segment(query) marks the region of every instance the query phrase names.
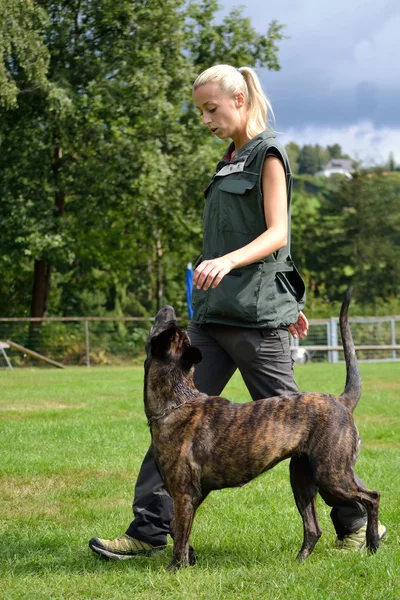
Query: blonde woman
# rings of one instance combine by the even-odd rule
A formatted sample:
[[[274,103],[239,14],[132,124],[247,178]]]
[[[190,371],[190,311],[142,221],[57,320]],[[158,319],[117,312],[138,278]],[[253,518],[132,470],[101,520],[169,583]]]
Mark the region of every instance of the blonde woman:
[[[193,85],[193,99],[203,123],[213,135],[222,140],[232,140],[205,192],[203,251],[194,272],[193,319],[188,329],[192,344],[201,350],[204,359],[195,369],[195,384],[200,391],[212,395],[220,395],[235,371],[239,370],[253,400],[297,391],[290,352],[289,333],[302,339],[307,333],[308,321],[301,311],[306,288],[290,257],[290,210],[292,177],[286,152],[267,123],[273,115],[271,106],[263,91],[255,71],[248,67],[236,68],[229,65],[216,65],[200,74]],[[116,559],[127,559],[143,553],[151,553],[165,547],[173,510],[172,501],[165,489],[150,448],[144,460],[137,481],[133,506],[135,518],[124,535],[114,540],[92,538],[88,544],[94,552]],[[366,515],[362,505],[355,504],[349,507],[336,507],[333,511],[333,520],[341,543],[348,547],[361,547],[365,540]]]

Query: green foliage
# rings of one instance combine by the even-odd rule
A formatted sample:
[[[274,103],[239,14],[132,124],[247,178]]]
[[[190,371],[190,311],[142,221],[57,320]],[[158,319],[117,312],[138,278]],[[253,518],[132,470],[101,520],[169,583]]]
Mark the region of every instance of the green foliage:
[[[307,282],[308,295],[307,310],[310,317],[330,316],[337,313],[344,292],[351,284],[355,290],[356,314],[398,314],[399,310],[400,212],[400,179],[397,173],[390,174],[359,172],[351,180],[340,176],[333,178],[300,177],[295,179],[292,214],[293,221],[292,234],[293,255]]]
[[[228,63],[237,67],[246,66],[265,66],[271,69],[280,70],[277,54],[279,49],[277,42],[284,38],[283,30],[284,26],[279,24],[274,19],[270,24],[266,34],[260,34],[255,31],[249,18],[244,18],[240,7],[232,8],[231,12],[220,25],[215,25],[213,18],[219,6],[217,0],[205,0],[201,2],[189,2],[187,10],[187,17],[184,28],[186,33],[186,47],[199,73],[213,64]]]
[[[28,278],[37,260],[49,266],[51,287],[47,292],[50,314],[151,314],[161,302],[173,302],[179,310],[184,308],[184,276],[186,263],[201,252],[202,189],[206,186],[222,151],[202,125],[191,103],[191,84],[201,70],[219,61],[279,68],[277,54],[282,27],[273,21],[266,35],[258,34],[236,8],[218,26],[213,19],[219,5],[211,0],[186,3],[181,0],[151,3],[144,0],[59,2],[43,0],[38,13],[42,29],[25,20],[26,39],[38,34],[48,59],[47,84],[24,89],[16,97],[13,110],[4,113],[0,126],[0,217],[5,235],[0,238],[0,265],[7,273],[6,282],[0,286],[2,304],[10,316],[27,313],[28,293],[10,298],[8,284],[23,277],[24,287],[33,288]],[[16,22],[15,2],[0,5],[9,22]],[[39,317],[46,311],[45,296],[38,303]],[[3,52],[10,53],[9,43]],[[13,284],[14,291],[23,285]]]
[[[325,148],[324,148],[318,144],[314,145],[307,144],[300,146],[294,142],[290,142],[286,146],[293,174],[314,175],[331,159],[340,158],[350,158],[348,155],[344,154],[340,145],[338,144],[329,145]]]
[[[388,171],[394,171],[398,170],[394,156],[393,152],[390,152],[388,160],[386,167]]]
[[[309,174],[313,175],[321,170],[322,166],[327,163],[330,157],[329,152],[321,147],[318,143],[316,146],[308,145],[304,145],[301,149],[299,157],[299,173]]]
[[[48,17],[45,10],[41,7],[39,2],[32,0],[0,0],[0,106],[11,110],[18,105],[18,94],[29,94],[34,88],[47,88],[47,75],[49,59],[49,52],[43,40],[43,32],[48,23]]]
[[[344,182],[340,189],[333,195],[331,203],[326,203],[322,212],[322,217],[332,233],[326,241],[325,248],[331,260],[331,272],[332,282],[327,279],[327,291],[331,298],[334,293],[333,280],[336,292],[341,293],[352,282],[362,303],[373,305],[378,299],[394,297],[398,294],[399,287],[400,265],[400,178],[394,174],[390,176],[378,175],[371,176],[367,173],[356,173],[352,179]]]
[[[288,156],[292,172],[295,175],[297,175],[299,171],[299,165],[300,149],[299,145],[294,142],[291,142],[286,145],[286,149]]]
[[[330,156],[330,158],[336,159],[341,158],[343,157],[342,150],[341,146],[337,143],[330,146],[328,144],[327,149],[327,150]]]
[[[0,0],[0,102],[2,109],[0,124],[0,272],[0,302],[4,316],[53,315],[151,316],[161,303],[173,303],[179,315],[186,315],[184,280],[187,261],[194,262],[201,250],[203,193],[226,146],[215,140],[203,126],[191,101],[191,84],[201,69],[220,62],[279,69],[278,48],[284,28],[273,20],[266,34],[256,33],[249,20],[236,8],[218,25],[214,18],[219,5],[213,0],[190,2],[179,0],[151,3],[144,0],[112,2],[85,0],[74,2]],[[327,147],[291,144],[287,146],[295,178],[293,205],[293,255],[308,283],[310,314],[327,311],[341,298],[342,291],[352,280],[359,292],[361,311],[396,305],[398,273],[398,174],[386,177],[378,172],[370,180],[365,173],[348,182],[341,177],[322,178],[312,176],[329,158],[343,155],[338,143]],[[34,265],[46,265],[47,280],[33,279]]]

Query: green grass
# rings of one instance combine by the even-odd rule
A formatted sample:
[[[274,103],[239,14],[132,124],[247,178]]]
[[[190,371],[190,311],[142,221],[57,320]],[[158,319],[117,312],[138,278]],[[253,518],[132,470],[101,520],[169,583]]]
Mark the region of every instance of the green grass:
[[[357,472],[367,485],[381,492],[380,519],[388,528],[387,540],[375,556],[364,553],[345,553],[332,549],[335,538],[327,507],[318,500],[319,516],[324,534],[311,557],[300,567],[295,560],[302,538],[302,524],[291,493],[287,461],[241,489],[225,490],[211,494],[199,510],[193,528],[192,541],[199,555],[198,566],[167,575],[165,569],[171,557],[172,546],[152,558],[140,558],[122,563],[103,560],[89,550],[87,543],[91,536],[114,537],[123,533],[130,521],[134,482],[149,441],[142,400],[142,368],[71,368],[64,371],[45,369],[0,371],[0,597],[6,599],[94,599],[99,600],[140,599],[202,600],[237,599],[265,600],[376,599],[400,599],[400,502],[400,363],[361,364],[364,388],[363,398],[356,410],[356,419],[363,441]],[[312,364],[295,369],[300,390],[342,392],[345,374],[343,365]],[[239,376],[235,376],[223,394],[235,401],[247,401],[248,396]]]

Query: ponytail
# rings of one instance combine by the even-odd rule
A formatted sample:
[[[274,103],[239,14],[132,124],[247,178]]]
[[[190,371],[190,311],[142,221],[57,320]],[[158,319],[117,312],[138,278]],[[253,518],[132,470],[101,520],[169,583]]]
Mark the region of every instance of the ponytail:
[[[268,124],[270,114],[275,123],[275,119],[271,103],[263,91],[258,77],[255,71],[249,67],[241,67],[239,70],[243,77],[246,83],[248,92],[248,120],[246,130],[247,135],[250,139],[254,137],[264,130]]]
[[[248,119],[246,127],[246,132],[250,140],[267,128],[270,114],[275,122],[273,110],[270,102],[263,91],[258,77],[255,71],[249,67],[242,67],[239,69],[229,65],[222,64],[211,67],[200,74],[194,82],[193,91],[207,83],[217,83],[220,87],[221,91],[233,97],[239,92],[243,92],[245,96],[248,113]]]

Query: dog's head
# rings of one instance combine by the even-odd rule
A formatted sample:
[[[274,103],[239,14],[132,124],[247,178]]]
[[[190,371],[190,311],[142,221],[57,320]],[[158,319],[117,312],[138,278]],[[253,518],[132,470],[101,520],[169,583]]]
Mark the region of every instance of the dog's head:
[[[201,351],[192,345],[186,331],[177,324],[175,312],[171,306],[164,306],[158,313],[155,319],[154,325],[150,331],[146,347],[146,362],[147,366],[151,360],[161,361],[165,363],[176,362],[185,371],[189,371],[194,364],[198,364],[202,359]]]

